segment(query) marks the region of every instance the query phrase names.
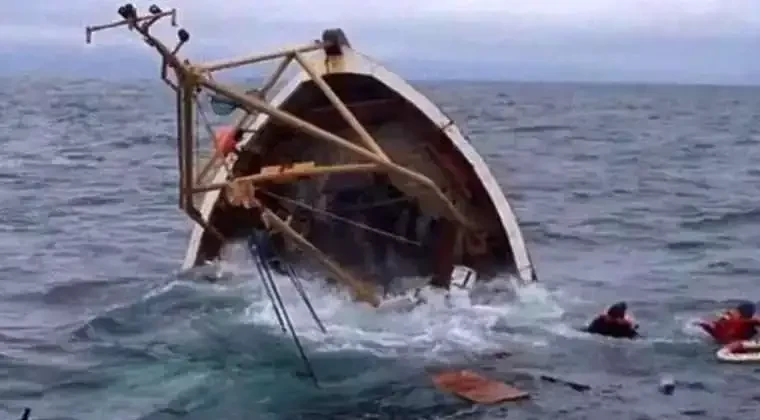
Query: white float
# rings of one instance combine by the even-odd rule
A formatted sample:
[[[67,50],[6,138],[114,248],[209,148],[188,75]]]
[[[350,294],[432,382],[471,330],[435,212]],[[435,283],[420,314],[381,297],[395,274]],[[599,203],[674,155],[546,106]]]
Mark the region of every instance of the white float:
[[[755,340],[751,341],[742,341],[729,344],[723,347],[716,352],[716,356],[720,361],[732,363],[760,363],[760,341]]]

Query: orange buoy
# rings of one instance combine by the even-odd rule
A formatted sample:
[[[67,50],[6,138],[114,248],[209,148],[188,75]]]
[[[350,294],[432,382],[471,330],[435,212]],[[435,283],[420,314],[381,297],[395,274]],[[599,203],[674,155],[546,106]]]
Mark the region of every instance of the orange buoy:
[[[240,137],[240,131],[234,127],[222,127],[217,129],[214,136],[215,147],[217,152],[224,157],[235,150],[238,141]]]
[[[452,393],[472,402],[484,404],[493,404],[508,401],[512,401],[525,399],[530,397],[528,393],[506,384],[502,382],[491,380],[469,370],[459,370],[461,371],[447,372],[436,375],[433,379],[434,384],[441,390]]]

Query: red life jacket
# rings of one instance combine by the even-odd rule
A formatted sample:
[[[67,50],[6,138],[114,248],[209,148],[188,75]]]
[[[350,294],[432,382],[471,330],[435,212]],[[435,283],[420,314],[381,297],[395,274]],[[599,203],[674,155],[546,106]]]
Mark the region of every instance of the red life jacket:
[[[600,317],[606,325],[608,325],[614,329],[622,331],[627,330],[635,330],[635,323],[633,319],[627,315],[622,318],[616,318],[611,316],[606,313],[602,313],[604,314],[600,314]]]
[[[224,157],[235,150],[238,141],[242,132],[234,127],[220,127],[214,134],[214,143],[218,154]]]
[[[737,310],[733,309],[726,312],[718,319],[712,322],[708,331],[719,344],[726,344],[738,341],[751,339],[755,335],[757,326],[760,326],[760,320],[757,318],[743,318]]]
[[[621,318],[616,318],[611,316],[606,313],[602,313],[587,327],[587,331],[596,334],[618,338],[635,338],[639,335],[636,331],[636,327],[631,318],[627,317]]]

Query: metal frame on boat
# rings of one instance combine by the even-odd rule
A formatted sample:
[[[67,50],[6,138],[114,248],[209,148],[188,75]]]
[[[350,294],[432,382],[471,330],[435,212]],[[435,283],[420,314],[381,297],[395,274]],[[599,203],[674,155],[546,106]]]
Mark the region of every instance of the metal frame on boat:
[[[176,10],[164,11],[153,5],[148,16],[139,16],[131,4],[118,9],[123,20],[105,25],[88,27],[86,31],[88,44],[93,32],[123,25],[143,36],[146,43],[158,51],[162,59],[161,79],[176,92],[179,178],[179,206],[197,225],[193,228],[183,267],[190,268],[204,262],[200,255],[205,242],[224,243],[230,239],[212,220],[212,214],[219,208],[222,194],[242,208],[257,208],[264,224],[316,259],[339,281],[350,287],[356,298],[376,306],[380,301],[372,287],[347,270],[293,227],[288,219],[254,197],[258,188],[268,183],[290,184],[329,175],[378,173],[388,176],[402,190],[426,205],[426,211],[453,225],[452,243],[469,243],[467,238],[480,238],[483,248],[488,240],[503,237],[507,251],[500,257],[522,283],[534,282],[537,278],[516,217],[501,189],[483,160],[451,119],[428,99],[402,79],[377,63],[353,50],[341,30],[326,30],[320,41],[271,53],[206,64],[192,63],[178,56],[178,51],[190,38],[184,28],[178,31],[179,43],[171,49],[149,32],[153,24],[168,16],[176,27]],[[441,160],[437,166],[445,166],[443,178],[398,163],[399,152],[392,153],[381,146],[377,133],[360,122],[358,102],[349,104],[340,97],[335,79],[339,75],[364,77],[402,100],[404,106],[429,122],[436,133],[435,142],[442,142],[453,157]],[[315,139],[355,157],[347,163],[316,164],[312,161],[288,162],[241,173],[241,156],[256,147],[255,143],[270,130],[284,126],[292,133]],[[195,131],[200,93],[211,93],[213,102],[230,104],[240,112],[233,129],[240,133],[233,150],[225,151],[217,147],[204,165],[196,167],[198,135]],[[349,131],[347,135],[289,110],[288,103],[307,86],[322,93]],[[213,76],[216,72],[272,60],[281,60],[274,72],[259,89],[245,91],[217,81]],[[483,204],[466,203],[470,192],[454,193],[452,189],[467,190],[473,183],[482,192]],[[292,62],[298,65],[299,71],[276,93],[270,94]],[[461,184],[443,190],[441,179]],[[499,225],[484,233],[485,219]],[[173,81],[169,76],[169,68],[173,73]]]

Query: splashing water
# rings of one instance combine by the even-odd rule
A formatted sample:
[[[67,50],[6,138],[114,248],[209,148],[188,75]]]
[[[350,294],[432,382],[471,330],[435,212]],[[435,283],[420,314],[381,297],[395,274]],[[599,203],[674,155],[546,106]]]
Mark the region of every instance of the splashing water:
[[[291,336],[282,332],[260,277],[243,244],[228,248],[222,261],[192,269],[141,297],[140,301],[115,308],[91,320],[73,334],[86,345],[103,346],[138,356],[121,382],[109,391],[119,390],[121,399],[128,400],[136,395],[130,390],[139,385],[150,389],[160,376],[164,384],[175,384],[168,405],[182,407],[196,403],[246,407],[258,413],[294,413],[319,409],[335,415],[356,406],[345,418],[356,418],[356,413],[387,410],[373,406],[375,400],[392,406],[440,412],[440,394],[430,385],[429,370],[464,363],[472,367],[495,360],[492,355],[505,352],[530,358],[536,355],[536,346],[546,347],[553,334],[550,325],[561,324],[564,312],[552,294],[539,285],[516,288],[516,281],[507,276],[476,284],[469,294],[453,290],[447,302],[434,299],[407,310],[380,310],[352,300],[345,289],[330,285],[313,274],[299,271],[305,291],[328,332],[322,333],[288,277],[272,273],[293,324],[318,379],[321,389],[315,389],[307,378]],[[444,410],[463,410],[453,398]],[[394,395],[408,395],[409,400],[393,402]],[[161,405],[167,404],[165,398],[151,395]],[[245,400],[237,401],[234,396],[246,394]],[[339,398],[324,398],[326,392]],[[107,361],[101,368],[111,369]],[[419,283],[425,279],[408,279]]]
[[[541,322],[558,320],[564,312],[545,289],[538,284],[517,288],[515,280],[507,277],[499,278],[477,285],[470,296],[453,295],[448,303],[432,301],[405,311],[379,311],[365,304],[353,302],[345,291],[329,285],[307,273],[299,272],[305,278],[304,287],[318,315],[328,330],[327,335],[321,332],[288,278],[273,272],[273,276],[283,298],[283,302],[300,337],[310,351],[322,353],[327,352],[356,351],[382,358],[395,358],[401,356],[429,361],[455,360],[467,355],[501,351],[512,341],[521,341],[521,334],[506,333],[511,327],[531,327]],[[215,270],[219,283],[213,287],[219,289],[238,290],[246,295],[248,306],[238,317],[237,322],[279,330],[274,309],[261,284],[260,278],[241,245],[230,247],[222,261],[202,268],[206,273]]]

